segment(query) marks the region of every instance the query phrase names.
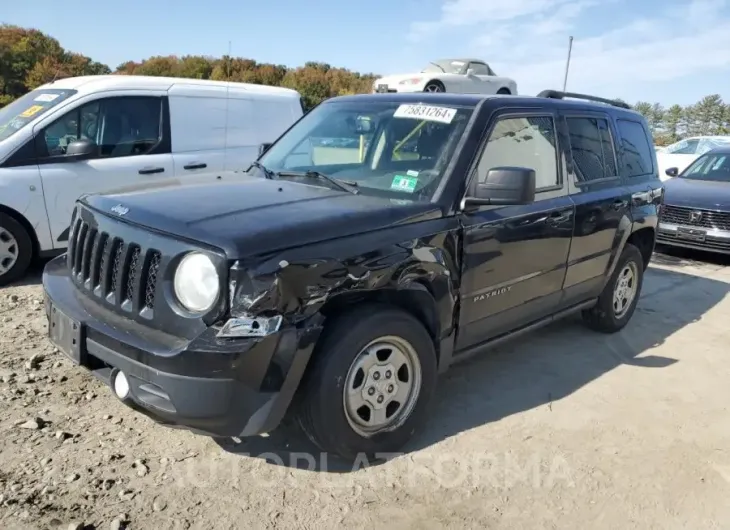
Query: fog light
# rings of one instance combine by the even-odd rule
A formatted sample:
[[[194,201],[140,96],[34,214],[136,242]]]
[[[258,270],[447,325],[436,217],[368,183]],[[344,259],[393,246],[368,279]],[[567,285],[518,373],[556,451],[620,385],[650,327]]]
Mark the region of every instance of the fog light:
[[[128,397],[130,388],[128,380],[125,374],[121,371],[115,371],[117,372],[113,375],[112,384],[114,391],[118,398],[122,400],[126,399]]]
[[[220,338],[265,337],[279,331],[283,320],[281,315],[271,317],[251,317],[247,316],[235,317],[230,318],[224,325],[217,335]]]

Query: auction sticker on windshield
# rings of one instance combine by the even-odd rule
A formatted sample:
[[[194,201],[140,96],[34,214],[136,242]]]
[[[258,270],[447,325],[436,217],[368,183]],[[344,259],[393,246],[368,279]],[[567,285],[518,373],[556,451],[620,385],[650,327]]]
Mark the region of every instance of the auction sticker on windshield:
[[[57,94],[53,94],[47,93],[45,94],[41,94],[34,99],[34,101],[43,102],[49,102],[53,101],[59,97],[59,95]]]
[[[402,191],[410,193],[413,193],[416,187],[418,182],[417,178],[400,175],[396,175],[393,179],[391,185],[391,189],[398,191]]]
[[[406,118],[440,122],[443,123],[451,123],[457,112],[457,109],[451,108],[423,105],[404,104],[399,106],[393,115],[394,118]]]
[[[22,117],[26,117],[24,118],[30,117],[34,115],[40,111],[44,109],[44,107],[40,105],[35,105],[30,107],[23,112],[18,116]]]

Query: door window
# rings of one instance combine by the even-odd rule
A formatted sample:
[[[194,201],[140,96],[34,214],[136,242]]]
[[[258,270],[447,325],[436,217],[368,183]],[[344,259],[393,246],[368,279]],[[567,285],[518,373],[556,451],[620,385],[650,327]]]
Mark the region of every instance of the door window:
[[[473,70],[473,74],[476,75],[485,75],[485,76],[489,75],[489,70],[487,66],[485,64],[472,62],[471,64],[470,62],[469,68]]]
[[[161,99],[153,97],[118,97],[89,103],[71,111],[49,126],[43,132],[43,144],[46,150],[45,156],[60,156],[64,154],[69,143],[81,139],[89,139],[97,144],[97,158],[112,158],[147,154],[158,145],[162,136]]]
[[[498,167],[523,167],[535,170],[536,174],[536,191],[551,189],[561,185],[558,168],[555,127],[553,116],[522,116],[499,119],[495,125],[485,147],[478,169],[478,177],[480,182],[484,182],[490,169]]]
[[[579,182],[586,182],[608,178],[614,178],[618,176],[616,164],[615,151],[607,120],[602,118],[582,117],[570,117],[566,119],[568,127],[575,175]]]
[[[621,154],[623,174],[628,177],[633,177],[650,174],[653,169],[653,160],[652,149],[649,143],[648,137],[648,133],[640,122],[620,119],[616,121],[621,138],[622,153]]]

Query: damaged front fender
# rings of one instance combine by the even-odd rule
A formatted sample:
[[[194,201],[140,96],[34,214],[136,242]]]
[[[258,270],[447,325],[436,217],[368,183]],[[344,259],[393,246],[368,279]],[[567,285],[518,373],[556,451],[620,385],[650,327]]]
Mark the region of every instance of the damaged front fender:
[[[230,323],[237,320],[243,330],[247,325],[252,333],[259,333],[275,320],[282,327],[320,327],[327,315],[340,312],[353,304],[374,301],[394,303],[415,314],[425,325],[436,341],[452,336],[456,314],[459,272],[458,255],[458,227],[452,219],[438,219],[367,234],[282,251],[262,258],[238,260],[232,267],[229,286],[230,308],[229,330],[235,325]]]

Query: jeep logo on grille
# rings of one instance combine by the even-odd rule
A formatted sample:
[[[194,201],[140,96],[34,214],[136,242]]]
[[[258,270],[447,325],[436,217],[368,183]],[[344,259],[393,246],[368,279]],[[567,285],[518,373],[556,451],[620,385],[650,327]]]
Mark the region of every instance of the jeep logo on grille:
[[[121,204],[119,204],[111,208],[111,212],[118,214],[119,216],[123,216],[128,213],[129,209]]]
[[[700,222],[702,217],[702,212],[700,211],[694,211],[690,212],[690,221],[693,222]]]

